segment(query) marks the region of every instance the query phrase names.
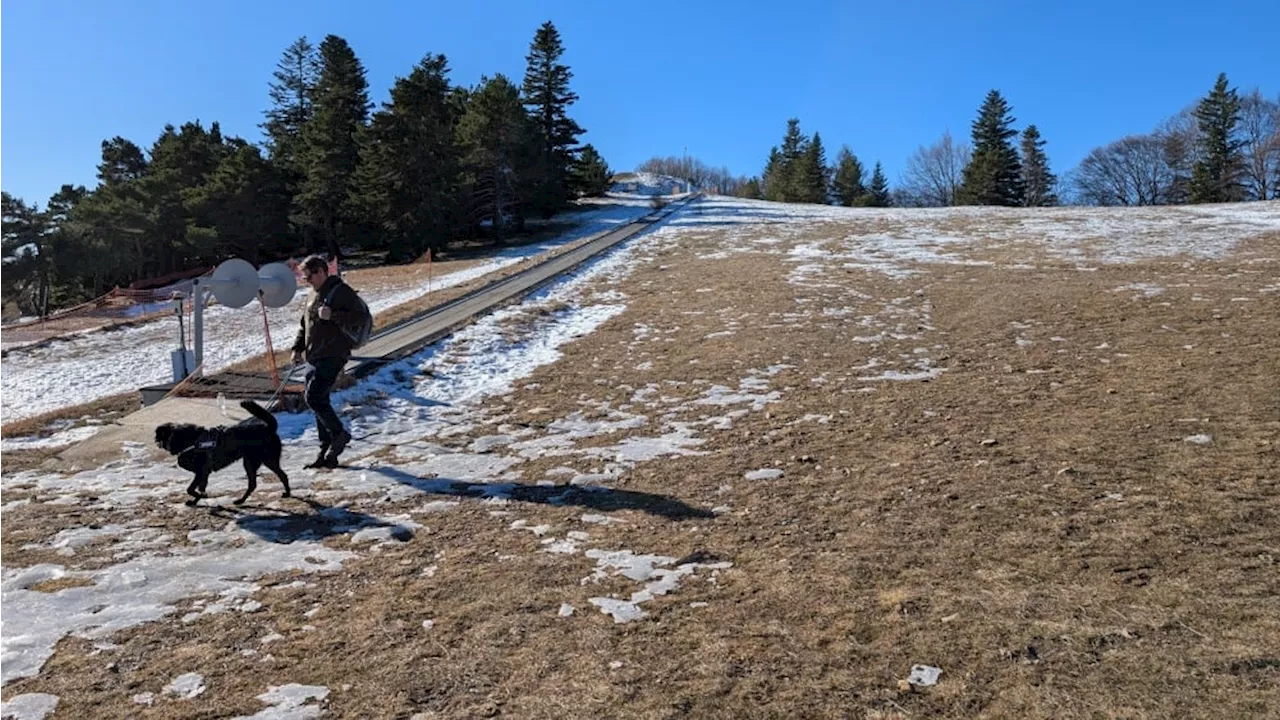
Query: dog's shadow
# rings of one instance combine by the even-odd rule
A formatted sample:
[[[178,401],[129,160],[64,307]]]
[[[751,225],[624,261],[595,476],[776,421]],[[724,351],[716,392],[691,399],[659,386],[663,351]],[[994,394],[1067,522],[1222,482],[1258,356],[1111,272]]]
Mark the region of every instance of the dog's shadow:
[[[329,537],[356,533],[362,530],[376,528],[390,528],[389,537],[404,542],[412,538],[412,532],[408,527],[388,522],[373,516],[342,507],[326,506],[312,499],[296,498],[310,507],[308,513],[281,509],[269,509],[256,506],[215,506],[210,508],[211,514],[222,517],[232,517],[238,527],[270,542],[286,544],[297,541],[317,542]],[[260,512],[246,512],[247,508]]]

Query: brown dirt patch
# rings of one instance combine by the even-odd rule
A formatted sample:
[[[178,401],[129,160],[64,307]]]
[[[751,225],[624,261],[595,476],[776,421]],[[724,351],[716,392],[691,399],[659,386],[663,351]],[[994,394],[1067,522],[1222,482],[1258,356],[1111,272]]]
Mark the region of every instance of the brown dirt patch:
[[[52,579],[39,582],[28,586],[29,590],[46,593],[54,593],[68,588],[93,586],[93,582],[84,578],[76,577],[64,577],[62,578]]]

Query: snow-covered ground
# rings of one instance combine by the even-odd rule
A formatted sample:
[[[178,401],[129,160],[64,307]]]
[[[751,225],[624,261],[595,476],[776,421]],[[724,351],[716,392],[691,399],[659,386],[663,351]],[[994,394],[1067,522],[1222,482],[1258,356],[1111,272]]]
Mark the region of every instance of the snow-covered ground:
[[[166,317],[119,330],[89,332],[41,346],[10,351],[0,364],[2,417],[6,423],[172,380],[170,353],[178,347],[176,318]],[[589,209],[574,213],[569,219],[576,224],[575,229],[549,241],[504,249],[472,268],[432,279],[431,288],[437,290],[462,284],[538,254],[635,220],[651,211],[650,198],[665,185],[654,176],[652,185],[643,183],[635,192],[616,192],[583,201]],[[214,305],[205,311],[204,363],[209,374],[265,352],[261,307],[255,302],[238,309]],[[291,304],[267,311],[276,348],[291,344],[306,294],[301,287]],[[361,292],[374,314],[423,296],[428,290],[426,282],[396,291],[368,290]]]
[[[189,475],[167,463],[153,463],[145,447],[132,447],[132,458],[65,477],[34,471],[4,474],[3,489],[34,495],[5,504],[5,514],[28,502],[77,505],[98,511],[128,508],[117,524],[67,528],[39,545],[71,559],[93,542],[115,562],[90,571],[49,563],[23,568],[3,567],[3,683],[38,674],[59,640],[70,634],[94,639],[109,654],[112,631],[149,622],[197,622],[208,613],[257,610],[261,576],[278,571],[322,572],[415,532],[424,516],[450,511],[456,501],[423,499],[415,511],[383,517],[372,513],[381,500],[418,502],[424,493],[483,497],[512,532],[535,533],[546,552],[595,560],[583,586],[621,575],[636,584],[630,598],[592,597],[591,604],[620,624],[645,617],[645,602],[676,590],[687,576],[715,577],[728,563],[677,563],[674,556],[594,545],[594,526],[614,519],[585,512],[576,526],[529,525],[507,501],[527,482],[518,467],[527,459],[552,456],[560,464],[537,482],[567,483],[589,491],[609,492],[609,483],[637,465],[665,455],[699,455],[705,428],[729,429],[737,419],[786,399],[773,379],[786,365],[744,368],[736,387],[709,385],[694,390],[692,399],[669,398],[662,377],[639,389],[621,407],[602,403],[534,427],[508,424],[479,407],[485,400],[508,393],[536,369],[558,361],[562,347],[626,311],[627,297],[619,286],[634,269],[692,236],[715,232],[716,241],[705,257],[743,252],[776,254],[798,293],[810,284],[830,282],[849,265],[904,278],[928,265],[972,262],[966,251],[1037,237],[1054,256],[1078,263],[1124,262],[1178,253],[1212,256],[1264,231],[1280,231],[1280,203],[1159,210],[875,211],[784,205],[716,198],[697,203],[515,304],[335,395],[335,406],[345,408],[357,439],[343,459],[360,468],[324,474],[294,468],[317,444],[309,414],[280,416],[294,493],[330,506],[320,513],[330,535],[351,537],[344,550],[322,543],[326,534],[292,532],[273,480],[264,477],[256,502],[281,511],[239,518],[214,531],[192,531],[182,543],[148,525],[145,507],[179,502]],[[911,306],[886,297],[884,313],[862,320],[871,332],[892,334],[908,314],[913,332],[930,333],[927,300]],[[323,686],[263,687],[263,702],[297,706],[326,697]],[[631,344],[640,356],[663,351],[661,331],[637,324]],[[882,226],[866,235],[826,232],[821,242],[808,239],[816,226],[851,221]],[[920,375],[884,367],[861,379],[905,381],[934,376],[926,358]],[[48,593],[30,589],[38,582],[66,577],[89,583]],[[31,695],[10,699],[36,711],[56,704],[56,697]],[[200,692],[199,677],[173,677],[173,694]],[[776,481],[777,470],[763,468],[747,473],[747,482]],[[842,318],[842,307],[813,308],[816,317]],[[449,439],[479,431],[485,433],[461,449]],[[621,428],[632,432],[611,446],[600,441]],[[174,616],[178,603],[195,603],[185,617]],[[576,609],[565,603],[557,614],[570,617]],[[817,415],[796,422],[825,422]]]
[[[646,172],[622,174],[614,186],[615,191],[633,193],[637,195],[649,197],[656,195],[672,195],[685,193],[691,190],[689,184],[685,181],[670,177]]]

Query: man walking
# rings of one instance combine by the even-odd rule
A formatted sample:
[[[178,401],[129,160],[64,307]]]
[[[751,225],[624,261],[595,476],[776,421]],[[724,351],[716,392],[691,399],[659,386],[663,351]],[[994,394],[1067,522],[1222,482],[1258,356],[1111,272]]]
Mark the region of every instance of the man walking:
[[[307,468],[333,468],[338,466],[337,458],[352,438],[330,403],[330,391],[351,355],[353,341],[344,329],[358,325],[363,317],[355,291],[340,278],[329,274],[328,264],[321,256],[310,256],[303,262],[302,269],[306,280],[312,289],[301,319],[301,326],[293,346],[293,361],[296,365],[304,360],[311,366],[306,375],[305,403],[314,413],[321,446],[318,457]]]

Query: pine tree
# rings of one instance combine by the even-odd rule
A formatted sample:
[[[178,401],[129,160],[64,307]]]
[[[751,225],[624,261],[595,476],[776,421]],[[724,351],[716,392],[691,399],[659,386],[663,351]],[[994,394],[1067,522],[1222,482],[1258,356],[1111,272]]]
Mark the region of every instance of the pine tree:
[[[1195,116],[1200,130],[1201,158],[1194,166],[1190,187],[1191,203],[1235,202],[1245,199],[1241,181],[1244,167],[1243,141],[1235,135],[1240,115],[1241,101],[1235,88],[1229,88],[1226,73],[1220,73],[1213,89],[1197,106]]]
[[[498,240],[504,238],[509,221],[515,221],[518,231],[522,225],[525,209],[538,208],[539,135],[535,125],[524,112],[518,89],[504,76],[499,74],[491,78],[482,78],[480,86],[471,93],[466,112],[458,123],[458,136],[462,145],[465,174],[473,199],[473,219],[490,219]]]
[[[761,198],[771,201],[782,201],[784,192],[783,161],[777,146],[771,148],[769,156],[761,176]]]
[[[0,308],[11,302],[17,302],[20,313],[27,314],[40,313],[49,275],[45,271],[47,261],[40,246],[42,231],[40,216],[35,205],[29,205],[6,192],[0,191]]]
[[[267,138],[266,143],[269,159],[276,167],[291,197],[291,215],[294,225],[300,229],[309,223],[299,204],[294,200],[306,175],[306,158],[304,132],[314,113],[314,93],[319,79],[320,63],[316,49],[303,35],[286,49],[273,74],[275,81],[269,84],[269,95],[272,105],[265,113],[266,119],[262,126]]]
[[[798,118],[790,118],[788,122],[781,149],[779,166],[778,170],[779,200],[783,202],[796,202],[801,195],[798,180],[800,161],[808,147],[808,138],[801,132]]]
[[[360,157],[359,136],[367,121],[370,108],[365,70],[346,41],[335,35],[328,35],[320,45],[321,69],[314,92],[313,115],[302,134],[305,142],[304,167],[306,176],[299,189],[298,201],[301,207],[316,224],[316,230],[334,258],[341,255],[342,223],[351,219],[353,181]]]
[[[313,115],[313,97],[320,73],[320,64],[316,49],[303,35],[286,49],[273,74],[275,81],[269,84],[269,96],[273,105],[265,113],[266,119],[262,126],[267,137],[266,143],[271,160],[290,172],[302,172],[302,132]]]
[[[837,156],[832,186],[832,193],[835,197],[838,204],[847,207],[851,207],[855,205],[860,197],[866,193],[866,189],[863,184],[863,169],[860,162],[847,146],[843,146]]]
[[[586,196],[600,196],[605,194],[609,189],[611,173],[607,164],[603,158],[591,144],[587,144],[583,148],[575,169],[575,183]]]
[[[579,97],[569,89],[572,74],[568,66],[560,62],[564,51],[560,35],[552,22],[546,21],[537,30],[526,57],[527,67],[523,82],[523,102],[528,108],[541,135],[543,146],[541,162],[543,166],[535,205],[544,217],[549,217],[564,206],[573,195],[571,175],[579,136],[585,131],[568,116],[568,109]]]
[[[204,185],[189,194],[194,213],[200,220],[202,233],[214,246],[213,259],[229,254],[244,258],[255,264],[277,257],[288,249],[290,200],[284,180],[276,166],[263,157],[259,149],[238,137],[227,142],[225,156]]]
[[[77,206],[76,216],[90,228],[100,253],[96,257],[94,287],[100,288],[111,280],[128,277],[139,278],[149,261],[146,241],[153,233],[152,209],[144,187],[144,179],[148,170],[148,162],[141,148],[131,141],[118,136],[100,143],[102,159],[97,170],[98,187]]]
[[[997,90],[990,90],[972,127],[973,153],[969,164],[965,168],[960,200],[961,204],[1018,206],[1022,204],[1024,193],[1020,160],[1011,140],[1018,132],[1011,127],[1015,119],[1009,115],[1010,107]]]
[[[796,181],[797,202],[824,204],[829,202],[828,190],[830,184],[831,174],[826,162],[825,153],[819,133],[815,133],[812,139],[807,145],[797,164]]]
[[[1058,204],[1058,199],[1054,191],[1057,179],[1050,171],[1047,157],[1043,149],[1045,142],[1041,137],[1035,125],[1029,125],[1024,131],[1021,138],[1022,174],[1024,189],[1024,205],[1028,207],[1050,206]]]
[[[147,162],[145,155],[138,145],[120,136],[101,142],[101,153],[102,159],[97,168],[97,178],[102,185],[113,185],[139,179],[146,170]]]
[[[765,199],[780,202],[823,202],[819,200],[806,199],[816,197],[816,183],[820,177],[825,178],[828,172],[820,142],[816,151],[812,150],[812,141],[801,132],[798,118],[790,118],[788,122],[781,149],[776,146],[772,148],[761,180],[761,184]]]
[[[140,184],[151,222],[148,232],[142,240],[146,272],[157,274],[169,273],[195,263],[215,259],[217,255],[216,232],[210,232],[211,222],[199,214],[201,209],[193,197],[221,162],[224,151],[223,140],[216,122],[207,132],[199,122],[187,122],[177,129],[168,124],[150,150],[150,162]]]
[[[102,293],[89,294],[93,287],[85,282],[85,278],[98,271],[97,265],[98,259],[93,253],[94,241],[86,226],[76,219],[77,209],[89,193],[85,187],[65,184],[46,202],[45,218],[48,225],[47,244],[50,248],[50,303],[53,308],[85,301]]]
[[[367,132],[362,135],[361,162],[356,181],[362,213],[379,231],[390,260],[413,260],[429,249],[444,249],[452,233],[462,222],[459,208],[460,152],[454,137],[454,128],[465,107],[465,95],[450,87],[446,56],[429,54],[413,68],[407,77],[397,78],[390,92],[390,99],[375,113]]]
[[[874,167],[871,182],[862,204],[866,207],[890,207],[892,204],[890,192],[887,180],[882,169],[881,164],[878,160]]]

